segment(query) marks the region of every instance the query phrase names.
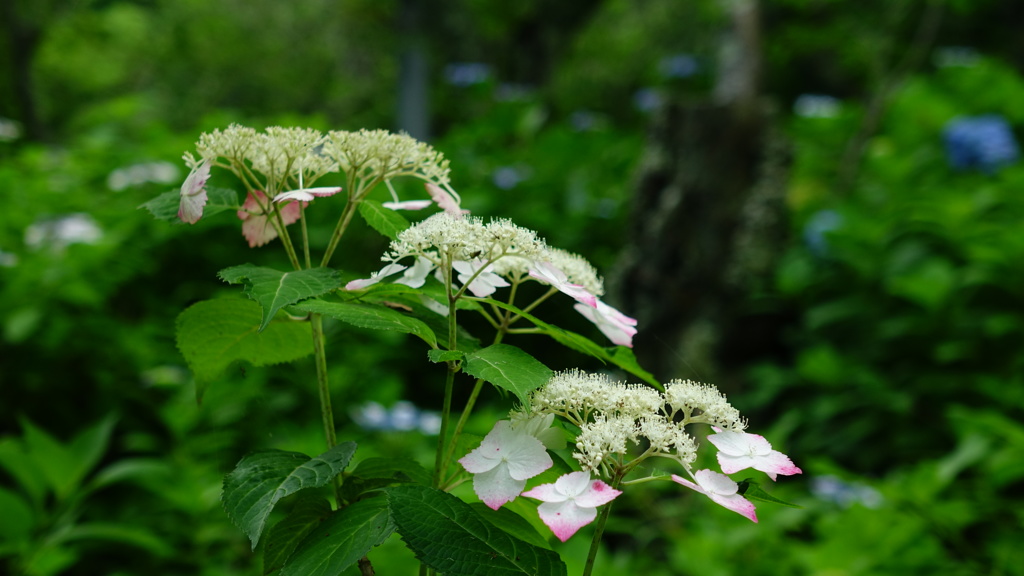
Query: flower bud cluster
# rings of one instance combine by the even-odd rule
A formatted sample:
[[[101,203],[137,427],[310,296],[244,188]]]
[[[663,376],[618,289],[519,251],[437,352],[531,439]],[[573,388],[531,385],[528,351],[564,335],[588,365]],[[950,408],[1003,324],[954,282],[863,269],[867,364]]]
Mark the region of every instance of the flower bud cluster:
[[[521,258],[536,258],[545,248],[544,240],[537,237],[535,232],[515,225],[507,219],[498,219],[485,224],[482,219],[475,217],[456,217],[441,211],[400,233],[390,246],[390,250],[382,259],[394,262],[410,256],[420,256],[435,260],[442,254],[447,261],[496,261],[506,256],[515,256]]]
[[[668,386],[664,394],[644,385],[614,382],[602,374],[589,374],[575,369],[555,374],[545,386],[533,392],[530,406],[533,413],[558,415],[579,428],[574,456],[584,470],[595,470],[609,464],[610,458],[622,465],[631,445],[643,447],[644,452],[641,458],[656,456],[673,459],[688,469],[696,457],[696,442],[685,430],[685,426],[694,423],[708,423],[730,430],[742,430],[744,425],[738,413],[713,385],[674,381]]]
[[[325,134],[310,128],[269,127],[263,132],[236,124],[224,129],[202,134],[196,145],[199,160],[186,153],[185,160],[192,170],[204,160],[229,169],[255,189],[260,189],[272,194],[298,185],[308,186],[327,173],[341,171],[358,180],[371,181],[387,181],[400,176],[411,176],[443,185],[448,185],[449,164],[441,153],[405,134],[395,134],[384,130],[332,131]],[[253,181],[255,174],[262,175],[263,181]]]

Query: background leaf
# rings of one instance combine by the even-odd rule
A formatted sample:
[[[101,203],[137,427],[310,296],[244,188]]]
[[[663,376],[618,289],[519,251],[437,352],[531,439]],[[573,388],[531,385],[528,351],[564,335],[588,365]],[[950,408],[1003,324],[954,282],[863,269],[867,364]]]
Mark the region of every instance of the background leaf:
[[[307,325],[302,322],[273,322],[262,332],[258,331],[261,320],[260,307],[253,301],[240,299],[217,299],[196,303],[181,313],[177,320],[177,345],[196,379],[196,401],[201,401],[205,388],[233,362],[243,360],[255,366],[265,366],[291,361],[313,353],[313,345]]]
[[[393,518],[404,541],[423,562],[448,576],[503,576],[510,575],[547,576],[566,575],[566,568],[557,554],[513,537],[486,521],[468,504],[453,495],[425,486],[410,484],[389,488],[387,492]]]
[[[324,486],[345,469],[356,449],[356,443],[344,441],[314,459],[297,452],[274,450],[255,452],[243,458],[231,473],[225,476],[222,499],[226,511],[234,523],[246,533],[255,547],[265,526],[266,520],[273,508],[280,499],[303,489]]]
[[[409,227],[411,223],[396,211],[384,207],[381,203],[374,200],[364,199],[358,206],[358,210],[361,217],[375,230],[392,240],[396,239],[398,234]]]
[[[359,501],[334,513],[303,540],[281,571],[281,576],[335,576],[353,565],[373,547],[381,543],[394,532],[395,527],[390,515],[387,500],[381,497]]]
[[[496,344],[467,354],[463,366],[464,371],[471,375],[485,380],[514,394],[524,405],[528,405],[530,392],[542,386],[551,378],[553,371],[532,356],[517,347],[504,344]]]
[[[217,274],[221,279],[231,284],[246,283],[246,295],[260,304],[263,313],[259,328],[261,333],[280,308],[306,299],[324,294],[341,286],[341,278],[337,271],[329,268],[316,268],[285,272],[266,267],[259,267],[249,264],[230,267],[222,270]]]

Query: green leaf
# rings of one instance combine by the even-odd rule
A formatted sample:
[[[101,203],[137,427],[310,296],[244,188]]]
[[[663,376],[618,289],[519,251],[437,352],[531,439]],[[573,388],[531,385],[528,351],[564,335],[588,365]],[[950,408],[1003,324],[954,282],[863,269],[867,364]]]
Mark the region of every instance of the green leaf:
[[[241,460],[233,471],[225,477],[222,498],[225,509],[232,520],[250,539],[254,549],[265,526],[266,520],[273,508],[280,499],[303,489],[324,486],[345,469],[356,449],[356,443],[345,442],[312,459],[301,453],[276,450],[261,451],[248,455]]]
[[[395,527],[390,515],[387,501],[383,498],[372,498],[357,502],[338,511],[320,525],[302,541],[281,571],[281,576],[335,576],[354,564],[372,548],[387,539],[394,531]]]
[[[451,351],[434,349],[428,351],[428,357],[432,363],[443,363],[451,361],[462,361],[466,356],[465,352],[458,350]]]
[[[541,548],[550,549],[549,543],[534,527],[530,522],[508,508],[504,506],[495,511],[482,502],[475,502],[470,505],[482,518],[501,530],[527,543]]]
[[[294,308],[301,311],[321,314],[344,322],[354,326],[378,330],[395,331],[416,335],[429,344],[432,348],[436,348],[437,342],[434,332],[422,321],[382,305],[353,303],[354,302],[330,302],[318,299],[314,299],[298,303]]]
[[[738,493],[750,500],[773,503],[794,508],[802,508],[801,506],[787,502],[772,496],[761,488],[759,484],[752,479],[748,478],[738,483]]]
[[[261,333],[281,307],[293,304],[302,300],[324,294],[341,286],[340,276],[336,270],[325,268],[317,268],[286,272],[281,272],[271,268],[254,266],[249,264],[230,267],[222,270],[217,274],[221,279],[231,284],[245,283],[247,295],[261,305],[263,314],[259,329]]]
[[[180,200],[180,190],[171,190],[139,206],[138,209],[146,209],[158,220],[179,224],[184,223],[177,217]],[[207,218],[221,212],[230,210],[237,211],[240,207],[237,193],[233,190],[223,188],[207,186],[206,188],[208,201],[203,210],[203,218]]]
[[[25,502],[23,498],[16,493],[0,487],[0,509],[3,513],[0,517],[0,543],[29,541],[35,524],[35,516],[29,503]]]
[[[361,217],[374,229],[391,240],[395,240],[399,233],[410,227],[410,223],[405,218],[395,211],[384,207],[381,203],[373,200],[364,199],[358,206],[358,210]]]
[[[663,386],[648,372],[640,367],[630,349],[622,346],[617,346],[605,348],[600,346],[584,336],[547,323],[511,305],[488,298],[478,300],[506,310],[509,310],[529,321],[553,339],[569,348],[596,358],[603,362],[612,364],[642,379],[659,390],[663,390]]]
[[[177,344],[195,378],[197,402],[201,400],[206,387],[223,373],[232,362],[243,360],[255,366],[266,366],[295,360],[313,354],[313,344],[308,327],[304,322],[274,321],[262,333],[258,330],[261,320],[260,307],[254,301],[239,299],[216,299],[197,303],[182,312],[177,318]]]
[[[528,405],[530,392],[546,384],[554,372],[529,354],[516,347],[504,344],[497,344],[466,354],[463,370],[471,375],[485,380],[516,395],[523,405]]]
[[[27,453],[42,473],[59,500],[64,499],[80,488],[81,483],[105,452],[114,420],[108,417],[96,425],[82,432],[67,447],[26,419],[21,420]]]
[[[281,568],[303,540],[325,520],[332,514],[333,510],[329,501],[317,495],[311,495],[307,497],[300,497],[287,516],[271,528],[268,534],[264,549],[264,563],[263,574],[269,574]]]
[[[448,576],[503,576],[514,575],[537,576],[565,576],[566,567],[557,554],[515,538],[486,521],[468,504],[448,493],[416,484],[408,484],[387,489],[392,516],[404,541],[422,562]]]
[[[110,523],[93,522],[75,525],[62,532],[55,538],[55,542],[61,543],[82,540],[101,540],[138,547],[159,558],[167,558],[176,552],[164,539],[136,525],[130,525]]]
[[[20,441],[9,437],[0,439],[0,466],[8,472],[16,481],[37,507],[41,508],[48,486],[48,481],[44,473],[32,457],[27,453],[24,444]]]
[[[395,484],[412,482],[429,485],[431,481],[431,474],[416,461],[405,458],[369,458],[359,463],[355,469],[348,474],[342,487],[342,497],[347,501],[353,501],[366,492]]]

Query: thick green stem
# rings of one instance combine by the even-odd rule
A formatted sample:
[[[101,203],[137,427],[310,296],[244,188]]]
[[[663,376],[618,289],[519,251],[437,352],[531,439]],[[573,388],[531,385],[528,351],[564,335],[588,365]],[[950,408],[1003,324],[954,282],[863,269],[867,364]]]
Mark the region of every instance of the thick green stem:
[[[605,526],[609,517],[613,501],[606,504],[599,514],[595,526],[594,536],[592,540],[586,563],[582,576],[591,576]],[[622,480],[622,474],[617,469],[614,473],[610,486],[614,489],[618,489]]]

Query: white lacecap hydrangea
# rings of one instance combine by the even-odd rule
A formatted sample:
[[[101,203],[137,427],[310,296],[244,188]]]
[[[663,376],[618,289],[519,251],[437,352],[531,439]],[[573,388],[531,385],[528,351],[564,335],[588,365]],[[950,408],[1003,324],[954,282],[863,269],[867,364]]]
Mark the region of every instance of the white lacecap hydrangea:
[[[340,168],[347,173],[363,179],[376,178],[387,180],[402,176],[413,176],[442,185],[448,185],[450,169],[448,160],[430,146],[405,134],[397,134],[384,130],[363,130],[356,131],[332,131],[328,132],[322,153],[336,161]]]
[[[604,460],[613,455],[621,455],[626,453],[629,443],[637,444],[638,437],[638,429],[636,421],[631,418],[619,416],[606,417],[602,414],[597,414],[592,422],[584,423],[580,428],[581,432],[576,439],[576,451],[573,456],[585,470],[592,470],[598,468]]]
[[[647,440],[651,450],[660,455],[668,455],[688,467],[696,458],[696,444],[693,438],[686,433],[682,424],[674,422],[664,417],[644,419],[638,422],[639,435]]]
[[[714,385],[699,383],[688,380],[673,380],[666,385],[665,400],[672,410],[672,414],[681,413],[684,417],[684,421],[691,423],[705,423],[720,427],[726,430],[740,431],[746,428],[746,424],[736,409],[730,404],[726,398]],[[700,414],[695,414],[693,410],[698,410]]]
[[[505,257],[533,258],[545,247],[544,241],[536,236],[535,232],[515,225],[507,220],[496,220],[486,224],[479,218],[471,217],[456,218],[442,211],[405,230],[391,243],[389,252],[385,255],[384,260],[395,261],[411,256],[441,257],[461,261],[499,261]]]

